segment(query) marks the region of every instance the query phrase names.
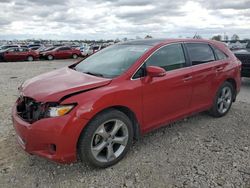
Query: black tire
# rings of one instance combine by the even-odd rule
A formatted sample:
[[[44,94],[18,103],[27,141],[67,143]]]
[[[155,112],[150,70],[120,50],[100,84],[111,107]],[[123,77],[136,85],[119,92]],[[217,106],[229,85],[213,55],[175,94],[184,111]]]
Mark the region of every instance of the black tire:
[[[34,57],[32,56],[28,56],[27,59],[27,61],[34,61]]]
[[[133,129],[131,120],[123,113],[120,111],[114,109],[110,109],[102,112],[92,119],[87,126],[82,132],[78,142],[78,154],[81,161],[84,162],[88,165],[95,167],[101,168],[105,168],[113,165],[119,162],[126,154],[129,150],[132,144],[133,138]],[[93,146],[94,139],[96,135],[96,131],[106,122],[114,120],[115,119],[121,121],[126,125],[127,129],[128,136],[126,145],[123,150],[119,155],[119,156],[111,161],[99,162],[101,161],[97,160],[92,151],[92,148],[97,146]],[[108,148],[106,145],[105,149],[107,150],[102,149],[102,152],[105,151],[108,153]],[[114,146],[112,145],[112,151],[115,153],[113,149]],[[107,156],[109,155],[107,154],[103,154]],[[114,143],[109,143],[109,144],[113,144]],[[104,142],[105,140],[101,141]]]
[[[77,59],[78,57],[78,55],[77,54],[73,54],[72,57],[73,59]]]
[[[209,114],[214,117],[221,117],[226,115],[230,109],[233,102],[233,101],[235,94],[235,90],[231,83],[230,83],[226,81],[226,82],[223,83],[218,90],[215,97],[212,108],[209,110]],[[223,89],[225,89],[225,88],[229,89],[231,93],[230,101],[225,99],[225,101],[220,103],[222,96]],[[224,102],[228,102],[227,107],[227,109],[225,106],[225,109],[221,111],[219,105]],[[222,105],[224,105],[223,103]]]
[[[53,60],[54,58],[54,56],[52,55],[48,55],[47,58],[49,60]]]

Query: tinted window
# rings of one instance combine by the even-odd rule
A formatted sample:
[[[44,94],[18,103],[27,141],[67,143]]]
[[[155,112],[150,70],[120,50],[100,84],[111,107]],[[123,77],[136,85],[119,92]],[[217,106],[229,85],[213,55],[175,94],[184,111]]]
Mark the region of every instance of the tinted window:
[[[70,50],[70,48],[68,47],[63,47],[59,48],[59,51]]]
[[[17,50],[15,48],[11,48],[6,51],[10,52],[15,52]]]
[[[196,65],[209,62],[212,61],[216,60],[215,59],[213,52],[211,48],[208,44],[198,43],[188,43],[187,46],[188,51],[192,64],[192,65]]]
[[[250,48],[250,43],[249,41],[246,47],[246,48]]]
[[[186,66],[184,52],[181,44],[173,44],[164,47],[155,52],[147,61],[147,66],[158,66],[163,68],[167,71],[176,69],[181,68]]]
[[[227,58],[228,56],[223,52],[220,50],[214,47],[213,47],[215,54],[216,55],[218,60],[228,59]]]
[[[137,79],[145,76],[146,75],[145,70],[145,66],[143,66],[134,74],[133,79]]]
[[[28,51],[28,48],[19,48],[19,50],[18,48],[19,52],[24,52]]]

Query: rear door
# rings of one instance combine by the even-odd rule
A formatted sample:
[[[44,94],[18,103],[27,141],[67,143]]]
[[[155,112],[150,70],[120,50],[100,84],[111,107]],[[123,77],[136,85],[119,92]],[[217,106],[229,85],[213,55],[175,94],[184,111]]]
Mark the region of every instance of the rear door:
[[[18,54],[16,58],[18,59],[16,60],[22,61],[27,60],[28,53],[29,49],[27,48],[18,48],[18,50],[17,54]]]
[[[209,44],[205,43],[186,43],[185,46],[187,50],[192,66],[193,87],[192,98],[190,106],[190,110],[193,111],[205,108],[210,105],[211,105],[213,98],[213,82],[216,76],[216,66],[217,66],[221,65],[216,60],[213,50]]]
[[[188,65],[185,57],[183,47],[181,43],[176,44],[170,44],[161,48],[152,55],[146,62],[146,66],[158,66],[164,68],[166,71],[166,75],[163,77],[150,78],[146,76],[142,79],[143,87],[143,112],[144,122],[147,129],[154,128],[158,126],[168,122],[185,114],[188,110],[191,98],[192,90],[192,84],[191,69]]]
[[[71,48],[67,47],[61,47],[57,52],[57,57],[62,59],[69,58],[71,57],[72,53],[72,52]]]
[[[64,48],[66,47],[61,47],[56,50],[54,55],[56,56],[54,57],[60,59],[65,58],[65,53],[64,55],[65,51]]]

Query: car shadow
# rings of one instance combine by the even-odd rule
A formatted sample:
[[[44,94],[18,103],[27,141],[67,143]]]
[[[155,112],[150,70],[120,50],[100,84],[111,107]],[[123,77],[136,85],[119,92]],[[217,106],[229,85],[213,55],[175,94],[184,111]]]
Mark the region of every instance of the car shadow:
[[[184,136],[186,131],[193,131],[197,132],[200,127],[198,126],[200,121],[204,122],[205,121],[213,119],[217,119],[210,116],[205,112],[201,113],[197,114],[178,121],[172,123],[161,127],[150,132],[144,135],[134,142],[131,149],[123,160],[116,165],[105,169],[94,168],[87,165],[79,161],[75,163],[69,164],[60,164],[46,160],[37,156],[30,156],[28,161],[31,165],[29,166],[34,166],[38,168],[42,169],[48,172],[54,171],[55,173],[51,175],[55,178],[59,174],[63,174],[69,172],[67,171],[74,172],[74,171],[81,172],[88,171],[93,173],[97,171],[105,171],[108,169],[117,169],[122,168],[122,163],[127,162],[128,164],[130,160],[133,161],[133,158],[143,155],[143,150],[149,146],[154,147],[158,146],[162,137],[164,137],[169,140],[170,143],[181,138],[183,134]],[[210,124],[205,124],[205,125],[201,123],[202,128],[206,128]]]

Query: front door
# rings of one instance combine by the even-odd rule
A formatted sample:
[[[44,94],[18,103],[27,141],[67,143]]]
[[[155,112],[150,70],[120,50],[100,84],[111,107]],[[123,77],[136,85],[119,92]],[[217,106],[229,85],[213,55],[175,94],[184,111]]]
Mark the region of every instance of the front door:
[[[144,119],[145,129],[155,128],[161,125],[177,118],[185,114],[188,110],[191,98],[192,92],[192,72],[190,67],[187,67],[187,62],[184,53],[182,44],[170,44],[163,47],[156,51],[146,62],[146,66],[158,66],[163,68],[166,70],[166,74],[164,77],[160,77],[150,78],[147,76],[142,79],[143,86],[143,115]]]

